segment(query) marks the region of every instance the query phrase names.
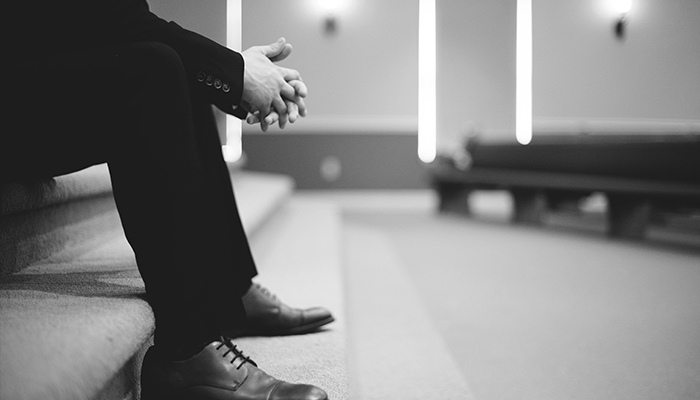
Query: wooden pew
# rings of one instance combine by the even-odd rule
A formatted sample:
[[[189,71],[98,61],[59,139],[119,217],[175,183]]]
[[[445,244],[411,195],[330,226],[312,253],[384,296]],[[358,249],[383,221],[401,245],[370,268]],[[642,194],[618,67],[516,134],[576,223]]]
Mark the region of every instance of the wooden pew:
[[[460,161],[453,158],[440,158],[429,167],[432,183],[440,196],[440,211],[469,212],[467,200],[470,193],[476,190],[507,190],[512,193],[515,206],[513,221],[523,223],[538,224],[547,210],[598,192],[604,193],[608,200],[609,235],[618,237],[643,238],[650,218],[657,211],[694,212],[700,210],[700,133],[686,134],[649,134],[579,135],[559,134],[537,135],[531,143],[525,146],[515,143],[470,141],[465,145],[466,151]]]

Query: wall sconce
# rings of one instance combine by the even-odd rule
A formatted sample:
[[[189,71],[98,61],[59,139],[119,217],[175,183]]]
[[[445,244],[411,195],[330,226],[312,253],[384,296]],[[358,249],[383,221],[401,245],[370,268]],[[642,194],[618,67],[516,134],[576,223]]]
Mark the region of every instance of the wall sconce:
[[[614,25],[614,33],[618,40],[624,39],[625,33],[625,26],[627,22],[626,17],[632,7],[632,0],[613,0],[613,7],[616,12],[619,16]]]
[[[324,21],[324,30],[326,34],[331,35],[336,33],[337,29],[337,19],[335,15],[336,14],[327,14]]]
[[[323,22],[324,32],[329,35],[336,34],[338,27],[338,15],[341,10],[345,4],[345,0],[316,0],[319,8],[321,9],[325,16]]]

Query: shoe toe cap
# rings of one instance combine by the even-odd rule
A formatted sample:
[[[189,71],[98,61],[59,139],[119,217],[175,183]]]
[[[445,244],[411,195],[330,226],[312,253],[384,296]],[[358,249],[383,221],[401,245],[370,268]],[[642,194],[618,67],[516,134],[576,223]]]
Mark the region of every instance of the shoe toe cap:
[[[303,311],[303,319],[305,324],[313,323],[322,321],[327,320],[331,320],[333,319],[332,315],[330,311],[324,308],[320,307],[313,307],[315,308],[310,308]]]
[[[327,400],[328,398],[327,393],[323,390],[315,386],[306,384],[293,384],[285,382],[280,382],[280,384],[276,386],[270,396],[270,400]]]

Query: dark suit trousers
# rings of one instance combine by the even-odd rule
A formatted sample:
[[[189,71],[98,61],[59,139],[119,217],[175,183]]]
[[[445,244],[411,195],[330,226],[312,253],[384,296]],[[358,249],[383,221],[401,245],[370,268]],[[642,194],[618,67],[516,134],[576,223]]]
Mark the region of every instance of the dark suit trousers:
[[[3,182],[51,177],[106,162],[109,167],[117,207],[128,240],[134,251],[139,269],[146,285],[147,296],[156,316],[156,343],[176,347],[208,339],[215,332],[234,327],[246,318],[240,298],[257,271],[238,214],[227,167],[222,158],[220,142],[210,104],[194,95],[178,54],[169,47],[158,43],[140,43],[3,62],[2,90],[4,108],[0,138],[0,177]]]

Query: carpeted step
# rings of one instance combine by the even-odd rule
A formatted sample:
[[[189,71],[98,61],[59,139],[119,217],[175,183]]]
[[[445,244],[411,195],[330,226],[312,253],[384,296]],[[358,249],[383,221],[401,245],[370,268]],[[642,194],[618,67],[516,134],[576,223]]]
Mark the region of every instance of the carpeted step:
[[[277,377],[288,381],[314,384],[327,391],[332,400],[349,399],[346,366],[346,345],[345,314],[341,262],[341,217],[337,206],[326,202],[297,198],[293,196],[259,235],[254,236],[251,246],[259,269],[259,277],[255,279],[274,293],[285,302],[296,307],[324,306],[330,309],[337,320],[319,332],[303,335],[267,338],[258,337],[237,339],[236,343],[266,371]]]
[[[295,182],[291,177],[283,175],[238,170],[232,172],[231,176],[237,203],[243,225],[248,235],[252,236],[264,225],[266,221],[273,217],[282,204],[286,202],[294,190]]]
[[[384,399],[461,399],[468,400],[474,397],[435,326],[411,281],[402,269],[399,257],[394,252],[387,237],[382,233],[366,227],[345,222],[343,231],[345,284],[347,293],[348,327],[349,343],[348,348],[350,381],[352,398],[365,400]]]
[[[107,165],[99,165],[71,174],[47,180],[18,184],[0,184],[0,279],[50,255],[76,245],[104,231],[116,228],[120,223],[114,204]]]
[[[130,397],[140,364],[139,351],[152,335],[153,317],[149,306],[144,299],[143,283],[137,271],[132,252],[120,231],[103,233],[77,249],[70,248],[6,278],[0,285],[0,346],[0,397],[6,399],[125,399]]]
[[[82,214],[79,207],[70,204],[93,200],[96,188],[88,184],[80,190],[42,191],[45,200],[34,198],[36,191],[25,190],[28,207],[17,207],[22,201],[3,202],[3,215],[18,219],[16,226],[21,226],[22,217],[30,225],[37,222],[32,213],[49,213],[55,221],[51,228],[67,238],[61,239],[58,252],[47,250],[51,255],[33,263],[19,272],[5,276],[0,287],[0,399],[136,399],[140,361],[153,333],[153,315],[143,298],[144,292],[131,250],[118,224],[96,224],[87,237],[79,231],[80,239],[73,238],[70,232],[61,232],[61,226],[73,227],[72,213]],[[293,183],[288,177],[241,173],[236,173],[233,177],[242,218],[247,231],[255,237],[266,230],[260,228],[292,191]],[[42,242],[29,246],[15,245],[20,250],[42,249]],[[83,180],[71,176],[65,179],[77,188]],[[104,186],[97,197],[111,198]],[[68,208],[45,211],[55,206]],[[26,235],[23,240],[32,241],[32,235]],[[63,186],[53,182],[54,189]],[[87,171],[90,176],[97,171]]]

